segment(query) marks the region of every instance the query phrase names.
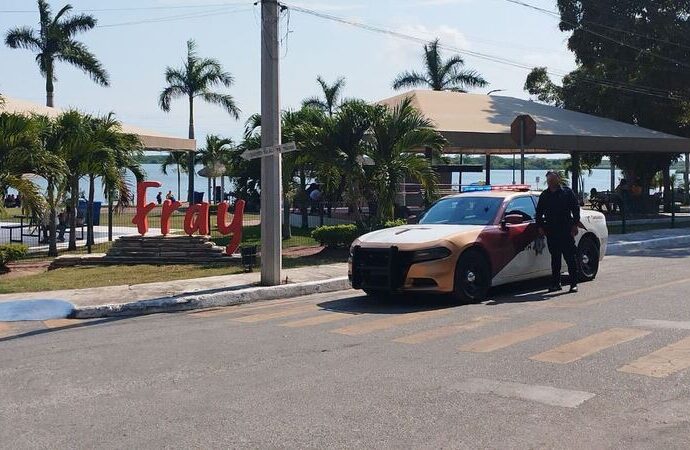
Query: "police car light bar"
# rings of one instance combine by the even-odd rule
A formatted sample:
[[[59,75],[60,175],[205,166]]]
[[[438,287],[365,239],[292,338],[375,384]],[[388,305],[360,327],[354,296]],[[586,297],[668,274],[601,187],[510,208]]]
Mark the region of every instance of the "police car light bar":
[[[525,192],[530,190],[532,188],[528,185],[473,185],[471,186],[466,186],[462,187],[462,192],[471,192],[494,191],[506,191]]]

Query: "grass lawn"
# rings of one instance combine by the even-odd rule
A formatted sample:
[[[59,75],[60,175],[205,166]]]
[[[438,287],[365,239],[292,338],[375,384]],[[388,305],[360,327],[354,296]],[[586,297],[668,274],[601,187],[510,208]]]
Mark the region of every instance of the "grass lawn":
[[[123,265],[119,266],[78,267],[59,269],[26,276],[4,279],[0,276],[0,294],[86,288],[95,287],[136,284],[208,277],[212,276],[236,274],[242,272],[241,268],[234,266],[171,265],[165,266],[144,265],[128,266]]]

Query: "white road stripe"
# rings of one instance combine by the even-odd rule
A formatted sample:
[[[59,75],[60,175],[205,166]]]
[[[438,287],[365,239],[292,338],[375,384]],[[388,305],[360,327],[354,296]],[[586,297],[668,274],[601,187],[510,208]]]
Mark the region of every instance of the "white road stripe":
[[[646,328],[667,329],[690,330],[690,321],[677,321],[657,320],[637,319],[633,321],[633,326]]]
[[[526,400],[548,405],[569,408],[575,408],[579,406],[589,399],[593,398],[595,394],[582,391],[560,389],[548,386],[533,385],[478,378],[471,378],[453,386],[457,390],[461,392],[473,394],[491,394],[506,398],[512,398]]]

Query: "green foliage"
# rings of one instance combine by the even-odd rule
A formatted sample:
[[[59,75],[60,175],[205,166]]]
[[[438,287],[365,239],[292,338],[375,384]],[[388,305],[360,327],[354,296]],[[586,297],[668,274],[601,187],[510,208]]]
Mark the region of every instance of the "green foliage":
[[[487,87],[488,83],[477,71],[464,69],[464,60],[458,55],[453,56],[446,60],[442,58],[440,50],[441,45],[438,38],[424,46],[424,56],[423,54],[424,73],[406,71],[402,73],[394,80],[393,89],[399,89],[421,87],[427,88],[437,91],[444,91],[467,92],[468,88]]]
[[[330,248],[345,247],[349,247],[360,234],[360,232],[357,226],[353,224],[348,224],[346,225],[335,225],[318,227],[312,231],[312,237],[322,245]]]
[[[0,269],[7,270],[7,264],[18,260],[24,257],[28,252],[28,246],[21,244],[5,244],[0,246]]]
[[[397,219],[393,220],[389,220],[384,223],[384,228],[392,228],[394,227],[407,225],[407,221],[403,219]]]

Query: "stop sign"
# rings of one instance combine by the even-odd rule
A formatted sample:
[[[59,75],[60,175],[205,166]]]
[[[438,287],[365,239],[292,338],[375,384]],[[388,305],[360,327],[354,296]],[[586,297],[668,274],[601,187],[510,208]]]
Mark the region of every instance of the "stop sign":
[[[527,145],[533,141],[537,134],[537,124],[531,116],[527,115],[520,115],[515,119],[511,125],[511,134],[512,138],[517,145],[521,145],[521,124],[525,123],[523,127],[524,132],[522,144]]]

